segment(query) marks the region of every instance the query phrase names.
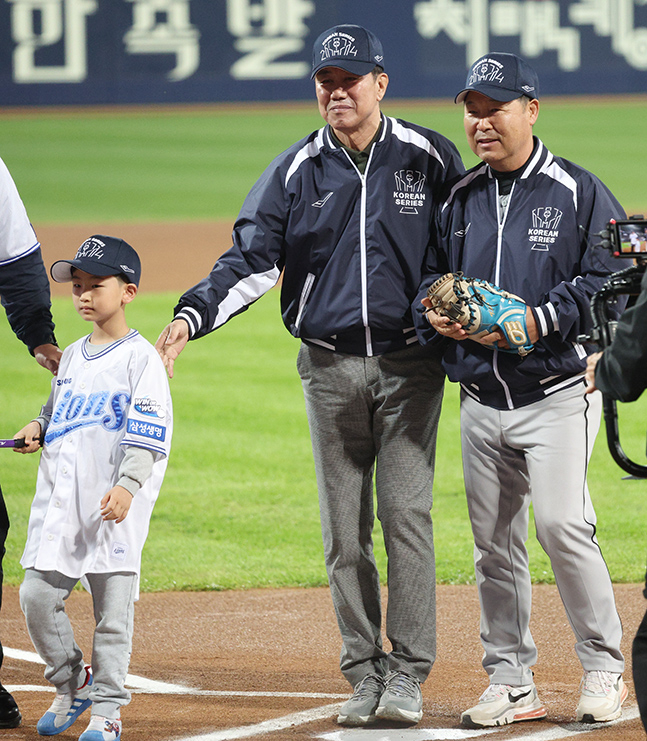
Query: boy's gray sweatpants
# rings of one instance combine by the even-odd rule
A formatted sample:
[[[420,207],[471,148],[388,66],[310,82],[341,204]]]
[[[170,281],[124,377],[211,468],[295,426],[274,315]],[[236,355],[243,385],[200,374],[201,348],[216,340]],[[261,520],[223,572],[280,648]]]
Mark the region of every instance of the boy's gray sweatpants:
[[[91,665],[94,679],[90,696],[93,714],[116,720],[120,715],[120,707],[130,702],[130,694],[124,687],[130,659],[134,619],[134,604],[137,593],[137,575],[133,573],[107,573],[103,574],[89,574],[85,577],[91,589],[96,627],[94,634]],[[24,580],[20,588],[20,601],[31,639],[39,655],[46,663],[45,678],[54,685],[59,693],[73,692],[82,682],[82,674],[85,664],[82,652],[75,640],[73,630],[65,609],[65,602],[78,581],[55,571],[45,572],[26,568]]]

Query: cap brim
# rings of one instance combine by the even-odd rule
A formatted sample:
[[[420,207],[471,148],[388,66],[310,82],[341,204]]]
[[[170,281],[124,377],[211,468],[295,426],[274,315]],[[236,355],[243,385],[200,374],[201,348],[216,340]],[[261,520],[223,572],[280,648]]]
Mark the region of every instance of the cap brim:
[[[355,61],[351,60],[328,60],[322,62],[315,67],[310,75],[312,80],[320,70],[330,67],[334,67],[339,68],[356,75],[363,76],[370,73],[377,66],[377,63]]]
[[[463,103],[469,92],[476,92],[500,102],[509,102],[523,96],[516,91],[506,90],[494,85],[478,85],[480,86],[469,87],[464,89],[455,96],[454,103]]]
[[[61,260],[54,263],[50,269],[50,274],[54,281],[60,283],[72,281],[72,269],[76,268],[92,275],[103,276],[116,275],[120,274],[115,269],[95,261],[85,259],[83,260]]]

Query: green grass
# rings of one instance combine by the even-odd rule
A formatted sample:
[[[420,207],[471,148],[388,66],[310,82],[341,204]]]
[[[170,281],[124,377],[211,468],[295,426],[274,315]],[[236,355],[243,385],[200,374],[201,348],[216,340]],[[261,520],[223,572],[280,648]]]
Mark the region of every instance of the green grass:
[[[281,151],[323,123],[313,104],[265,107],[260,110],[221,108],[113,111],[63,113],[45,110],[24,114],[0,115],[0,153],[16,180],[34,223],[153,221],[162,220],[233,219],[247,191],[268,163]],[[647,201],[641,169],[635,164],[647,154],[647,147],[638,122],[647,118],[647,97],[617,99],[612,103],[586,99],[581,101],[550,99],[543,103],[536,132],[554,153],[575,161],[601,176],[629,212],[647,209]],[[460,107],[437,101],[411,103],[385,100],[384,112],[434,128],[455,141],[468,167],[477,162],[465,142]]]
[[[209,337],[190,344],[178,361],[172,385],[175,413],[175,433],[167,476],[153,516],[149,538],[143,553],[143,590],[237,588],[325,584],[316,487],[302,393],[295,365],[298,344],[280,323],[277,291],[272,291],[247,312]],[[599,535],[614,581],[641,581],[645,559],[644,527],[647,511],[647,481],[621,481],[622,471],[612,462],[601,434],[594,457],[590,483],[599,518]],[[472,544],[461,474],[457,387],[449,384],[440,425],[435,491],[434,516],[439,583],[464,583],[473,581]],[[4,318],[0,319],[1,437],[10,437],[37,413],[49,390],[48,374],[37,366],[11,332]],[[1,479],[12,522],[5,565],[7,583],[19,583],[22,573],[19,565],[35,483],[38,455],[26,456],[0,450]],[[177,296],[141,294],[129,308],[129,321],[153,342],[170,314]],[[645,408],[641,401],[634,405],[619,405],[621,413],[632,413],[621,420],[621,436],[626,432],[627,450],[640,462],[645,460]],[[88,331],[88,327],[74,312],[69,299],[55,299],[54,308],[60,342],[65,345]],[[545,556],[533,536],[529,540],[533,580],[550,582],[554,579]],[[375,535],[377,559],[384,576],[386,560],[378,522]]]

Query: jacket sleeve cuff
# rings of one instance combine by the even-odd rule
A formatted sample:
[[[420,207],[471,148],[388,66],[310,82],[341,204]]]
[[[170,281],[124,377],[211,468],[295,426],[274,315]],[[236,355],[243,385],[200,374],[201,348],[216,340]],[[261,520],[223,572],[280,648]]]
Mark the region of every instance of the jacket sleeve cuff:
[[[536,322],[540,337],[544,337],[559,330],[559,326],[558,317],[554,306],[551,302],[540,306],[530,307]]]
[[[174,316],[174,320],[181,319],[185,321],[189,328],[189,337],[192,338],[198,333],[202,326],[202,318],[196,310],[189,306],[185,306],[180,308]]]
[[[49,328],[44,328],[39,333],[38,329],[27,338],[26,342],[28,349],[33,357],[36,348],[46,344],[50,344],[58,347],[58,343],[54,334]]]

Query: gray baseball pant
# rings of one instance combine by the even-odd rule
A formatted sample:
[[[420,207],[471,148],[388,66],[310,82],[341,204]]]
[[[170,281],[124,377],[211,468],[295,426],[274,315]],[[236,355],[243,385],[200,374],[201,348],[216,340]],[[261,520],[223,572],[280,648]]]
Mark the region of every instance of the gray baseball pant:
[[[622,673],[625,664],[620,648],[622,625],[616,609],[611,579],[596,538],[596,517],[587,484],[587,467],[600,423],[601,395],[584,396],[583,383],[552,394],[539,402],[517,409],[500,411],[481,404],[462,392],[461,422],[465,484],[475,545],[475,570],[481,605],[481,638],[484,649],[483,665],[490,677],[490,682],[518,686],[533,683],[532,667],[537,661],[537,650],[529,629],[531,606],[531,584],[528,555],[525,544],[528,536],[529,506],[532,502],[538,540],[550,559],[558,589],[576,640],[575,649],[584,669]]]
[[[120,707],[130,702],[130,693],[124,688],[131,654],[134,617],[134,602],[137,596],[138,580],[135,573],[86,574],[91,591],[96,625],[93,642],[92,661],[93,684],[90,695],[93,714],[115,719],[120,716]],[[75,640],[73,630],[65,608],[65,602],[78,581],[55,571],[44,572],[26,568],[24,580],[20,588],[20,603],[25,616],[29,634],[38,653],[47,665],[43,676],[61,693],[73,692],[79,685],[85,664],[81,650]]]
[[[343,642],[340,664],[343,674],[354,687],[366,674],[402,670],[424,682],[434,662],[436,651],[435,618],[435,566],[431,510],[436,436],[445,375],[437,358],[419,346],[375,357],[361,357],[337,353],[302,343],[297,363],[303,386],[312,442],[319,495],[323,544],[331,595]],[[388,653],[383,647],[381,635],[382,619],[379,576],[373,552],[374,483],[378,517],[382,526],[388,560],[388,601],[385,631],[393,649]]]

